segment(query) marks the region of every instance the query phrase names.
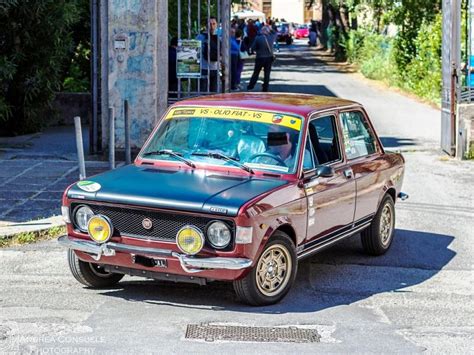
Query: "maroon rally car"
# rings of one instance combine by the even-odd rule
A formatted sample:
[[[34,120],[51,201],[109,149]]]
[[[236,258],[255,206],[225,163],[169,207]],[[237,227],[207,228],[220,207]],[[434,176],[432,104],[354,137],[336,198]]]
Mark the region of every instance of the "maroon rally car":
[[[64,192],[62,212],[67,224],[67,235],[60,237],[59,242],[68,248],[69,265],[74,278],[88,287],[109,287],[120,281],[124,274],[178,282],[192,282],[202,284],[216,280],[232,281],[238,297],[250,305],[265,305],[277,302],[286,295],[295,279],[298,261],[359,232],[365,251],[371,255],[383,255],[390,247],[394,234],[396,200],[406,198],[401,189],[404,172],[404,160],[402,155],[385,151],[363,107],[357,103],[336,98],[295,94],[242,93],[211,96],[182,101],[170,107],[150,136],[133,164],[95,176],[72,185]]]

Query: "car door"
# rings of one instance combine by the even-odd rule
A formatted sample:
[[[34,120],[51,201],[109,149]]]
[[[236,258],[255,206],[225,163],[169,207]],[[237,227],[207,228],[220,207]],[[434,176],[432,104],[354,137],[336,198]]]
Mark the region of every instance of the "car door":
[[[308,209],[307,238],[308,246],[316,244],[334,236],[345,229],[350,229],[353,221],[355,206],[355,183],[351,175],[347,175],[347,167],[341,150],[340,141],[336,121],[336,114],[326,114],[312,118],[308,124],[307,143],[305,155],[310,151],[313,155],[314,165],[303,164],[303,170],[306,175],[319,165],[326,165],[334,168],[334,175],[330,177],[315,177],[304,180],[304,186],[307,199]]]
[[[383,167],[384,161],[382,158],[382,149],[376,137],[372,127],[364,111],[360,109],[354,109],[339,112],[339,119],[343,137],[344,152],[348,163],[348,169],[351,169],[356,186],[356,206],[354,218],[355,223],[358,224],[365,222],[373,216],[376,211],[380,194],[383,189],[384,184],[383,175],[379,173]]]

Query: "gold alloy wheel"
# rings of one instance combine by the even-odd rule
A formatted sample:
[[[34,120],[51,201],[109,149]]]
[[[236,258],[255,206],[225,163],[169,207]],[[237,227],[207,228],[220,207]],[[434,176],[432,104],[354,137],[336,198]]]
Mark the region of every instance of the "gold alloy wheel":
[[[381,241],[382,245],[386,247],[390,242],[394,224],[393,212],[393,208],[390,204],[386,204],[383,208],[380,220],[380,233]]]
[[[277,295],[283,290],[284,290],[289,281],[293,265],[289,252],[285,247],[280,244],[275,244],[267,249],[260,258],[256,270],[256,281],[259,291],[266,296],[271,297]]]

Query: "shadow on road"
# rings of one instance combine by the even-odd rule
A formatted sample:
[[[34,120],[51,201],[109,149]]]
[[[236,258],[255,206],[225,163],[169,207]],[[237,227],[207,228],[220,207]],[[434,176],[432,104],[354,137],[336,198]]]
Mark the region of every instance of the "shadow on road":
[[[417,144],[416,140],[408,138],[382,136],[378,138],[380,138],[382,143],[385,148],[394,148],[404,146],[413,146],[417,145]]]
[[[325,96],[336,97],[338,96],[324,85],[304,85],[284,84],[280,84],[277,82],[271,85],[271,91],[274,92],[302,93],[309,94]]]
[[[386,255],[379,257],[369,257],[364,255],[358,237],[351,238],[337,246],[300,263],[296,281],[291,291],[281,303],[272,306],[260,307],[251,307],[237,303],[231,284],[218,282],[203,286],[152,281],[129,281],[120,283],[118,288],[101,292],[105,296],[117,297],[134,302],[142,302],[146,304],[165,305],[181,308],[205,309],[252,313],[282,314],[287,313],[312,312],[353,303],[367,298],[375,294],[387,292],[412,292],[407,288],[427,281],[435,275],[452,260],[456,253],[448,248],[454,237],[439,234],[397,229],[392,247]]]

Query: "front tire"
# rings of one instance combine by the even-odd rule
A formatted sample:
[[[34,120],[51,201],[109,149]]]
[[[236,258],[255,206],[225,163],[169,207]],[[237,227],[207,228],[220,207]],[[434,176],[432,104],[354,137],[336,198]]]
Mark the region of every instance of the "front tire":
[[[122,274],[110,273],[105,271],[98,265],[93,263],[85,262],[79,259],[73,250],[69,249],[68,252],[68,261],[71,272],[75,279],[84,285],[89,287],[96,288],[107,288],[115,285],[125,276]]]
[[[361,240],[365,252],[370,255],[377,256],[385,254],[389,249],[393,240],[395,228],[395,208],[393,199],[390,195],[386,194],[383,199],[375,216],[371,224],[368,228],[361,232]]]
[[[280,231],[276,231],[266,245],[255,265],[247,276],[242,279],[234,281],[234,290],[241,301],[250,305],[257,306],[261,306],[274,304],[283,299],[290,289],[295,279],[297,270],[297,261],[295,249],[293,242],[288,235]]]

